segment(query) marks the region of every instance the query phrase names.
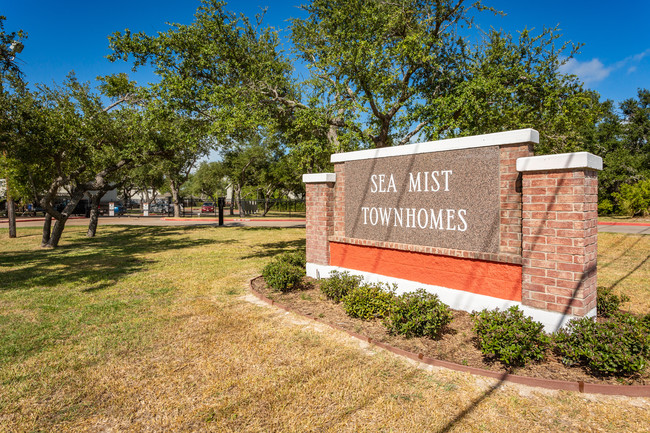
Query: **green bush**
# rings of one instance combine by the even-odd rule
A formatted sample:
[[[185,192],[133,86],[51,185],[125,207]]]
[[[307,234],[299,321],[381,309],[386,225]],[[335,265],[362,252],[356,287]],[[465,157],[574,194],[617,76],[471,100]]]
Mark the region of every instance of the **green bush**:
[[[268,286],[277,291],[286,292],[297,288],[302,280],[302,278],[305,274],[305,270],[284,260],[275,259],[265,266],[262,272],[262,274]]]
[[[641,323],[641,325],[645,328],[646,332],[650,333],[650,314],[647,314],[640,319]]]
[[[613,194],[619,208],[623,214],[633,216],[639,214],[647,215],[650,214],[650,179],[640,181],[634,184],[622,184],[618,192]]]
[[[630,300],[628,296],[624,294],[620,295],[620,296],[613,293],[613,289],[611,288],[600,286],[597,290],[597,312],[599,317],[611,317],[617,313],[622,303],[628,302]]]
[[[643,370],[650,355],[650,333],[642,321],[630,314],[624,313],[619,313],[610,320],[603,322],[598,322],[591,318],[586,317],[572,320],[567,326],[556,333],[555,338],[555,348],[566,365],[582,364],[591,370],[605,375],[632,374]]]
[[[603,199],[598,202],[598,214],[601,215],[608,215],[613,213],[614,209],[614,204],[608,199]]]
[[[352,275],[347,272],[332,271],[329,278],[321,280],[320,285],[321,290],[327,297],[329,299],[333,300],[338,303],[351,291],[359,287],[363,279],[361,276]]]
[[[300,268],[305,268],[306,264],[306,257],[304,252],[299,251],[297,252],[286,252],[278,256],[276,260],[283,261],[291,264]]]
[[[395,298],[394,303],[386,322],[387,327],[389,332],[393,334],[399,334],[409,337],[417,337],[426,336],[432,338],[437,338],[442,328],[450,323],[453,317],[449,307],[440,301],[437,295],[426,292],[422,289],[419,289],[415,292],[405,293]]]
[[[344,309],[349,316],[366,320],[386,317],[390,311],[394,301],[394,289],[385,288],[380,284],[371,284],[363,284],[355,288],[342,298]]]
[[[471,313],[475,321],[474,328],[478,338],[479,348],[484,355],[496,358],[507,366],[522,366],[532,360],[543,360],[545,351],[550,342],[550,337],[544,333],[542,324],[534,321],[529,317],[525,317],[522,312],[516,305],[504,311],[494,310],[487,310]]]

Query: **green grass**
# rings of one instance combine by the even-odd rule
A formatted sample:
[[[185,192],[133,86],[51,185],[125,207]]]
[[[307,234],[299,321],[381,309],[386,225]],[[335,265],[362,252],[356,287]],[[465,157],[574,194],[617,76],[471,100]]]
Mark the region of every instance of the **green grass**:
[[[605,398],[595,403],[572,393],[551,393],[498,387],[497,383],[450,371],[425,372],[383,353],[366,353],[357,343],[324,326],[302,321],[272,308],[260,307],[242,300],[248,282],[274,255],[304,247],[304,229],[101,226],[96,239],[85,238],[85,227],[68,227],[57,250],[39,249],[40,229],[20,227],[18,239],[8,239],[6,229],[0,230],[0,432],[43,431],[423,431],[519,431],[589,431],[602,430],[636,431],[648,422],[648,402]],[[613,283],[622,277],[625,282],[647,274],[647,241],[622,235],[604,233],[609,255],[601,263]],[[636,297],[648,299],[647,284]]]

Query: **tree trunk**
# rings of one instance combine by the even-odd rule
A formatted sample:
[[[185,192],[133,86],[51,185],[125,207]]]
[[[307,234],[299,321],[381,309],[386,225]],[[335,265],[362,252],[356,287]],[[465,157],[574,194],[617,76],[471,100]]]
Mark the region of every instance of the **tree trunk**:
[[[60,212],[60,218],[56,220],[56,221],[50,235],[49,239],[43,245],[42,243],[42,247],[47,248],[51,248],[53,249],[57,247],[66,224],[67,220],[76,207],[79,202],[83,196],[83,193],[80,194],[74,194],[62,212]]]
[[[57,247],[65,227],[68,217],[67,215],[60,219],[56,221],[52,230],[50,238],[47,243],[43,246],[46,248],[51,248],[53,249]]]
[[[45,247],[50,240],[51,234],[52,216],[48,213],[46,211],[45,216],[45,218],[43,226],[42,239],[41,247]]]
[[[175,181],[174,180],[170,180],[170,188],[172,196],[173,203],[174,209],[174,217],[176,218],[180,217],[180,213],[179,192],[179,188]]]
[[[141,211],[144,212],[144,203],[151,204],[148,188],[145,188],[143,192],[144,196],[144,200],[145,201],[141,200],[140,207]],[[142,193],[141,196],[142,198]]]
[[[244,215],[243,212],[241,197],[241,186],[238,185],[236,188],[235,193],[235,195],[238,207],[239,215],[240,218]]]
[[[101,199],[105,194],[107,192],[101,192],[101,191],[91,196],[91,200],[90,219],[87,233],[87,237],[93,237],[96,235],[96,231],[98,223],[99,211],[99,206]]]
[[[7,207],[7,211],[9,222],[9,238],[16,238],[17,234],[16,229],[16,213],[15,204],[14,200],[10,197],[8,187],[7,190],[7,201],[6,203]]]

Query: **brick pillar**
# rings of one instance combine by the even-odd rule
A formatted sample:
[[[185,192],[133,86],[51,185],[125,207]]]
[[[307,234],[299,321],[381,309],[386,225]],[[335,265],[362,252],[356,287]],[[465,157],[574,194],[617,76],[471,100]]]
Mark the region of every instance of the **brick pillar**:
[[[522,172],[522,231],[523,235],[522,250],[523,261],[522,274],[522,305],[573,316],[596,315],[597,215],[597,170],[602,170],[602,159],[586,152],[577,153],[520,158],[517,162],[517,169]]]
[[[500,146],[500,253],[521,256],[522,232],[521,222],[522,210],[521,185],[521,176],[516,167],[516,160],[523,157],[528,157],[532,155],[532,143],[520,143]]]
[[[334,191],[334,198],[335,202],[334,209],[334,235],[336,236],[345,237],[345,163],[338,163],[334,165],[336,178],[336,185]]]
[[[334,188],[337,176],[333,173],[321,173],[319,174],[309,174],[303,175],[303,180],[306,184],[306,257],[308,263],[320,265],[329,265],[330,254],[329,245],[329,237],[333,234],[334,228]]]

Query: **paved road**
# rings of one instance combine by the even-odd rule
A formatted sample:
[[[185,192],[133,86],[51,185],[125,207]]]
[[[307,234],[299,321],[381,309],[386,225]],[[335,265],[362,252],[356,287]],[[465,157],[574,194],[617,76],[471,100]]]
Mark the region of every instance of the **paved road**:
[[[159,226],[209,225],[214,226],[218,226],[218,221],[213,219],[187,219],[179,221],[162,218],[158,216],[150,217],[99,217],[99,225],[136,225]],[[224,222],[224,226],[231,227],[287,227],[305,228],[305,220],[301,219],[289,220],[291,219],[246,220],[248,219],[235,220],[226,218]],[[43,223],[43,218],[25,219],[19,218],[17,222],[17,227],[40,227]],[[66,224],[66,226],[88,225],[88,218],[70,218]],[[0,228],[7,228],[9,223],[5,217],[0,220]]]
[[[100,225],[137,225],[160,226],[209,225],[217,226],[218,222],[213,219],[184,219],[179,221],[168,218],[163,218],[159,216],[143,217],[129,217],[101,217],[99,220]],[[305,219],[297,219],[293,220],[287,219],[250,220],[244,219],[236,220],[225,218],[224,225],[230,227],[240,227],[244,226],[257,227],[290,227],[305,228]],[[650,225],[609,225],[599,224],[598,229],[599,232],[607,232],[631,234],[643,234],[650,235]],[[42,225],[43,218],[27,219],[19,218],[18,227],[33,227]],[[74,218],[69,220],[66,225],[88,225],[88,219],[84,218]],[[0,220],[0,228],[5,228],[9,226],[6,217]]]
[[[650,225],[607,225],[599,224],[598,229],[599,232],[626,233],[624,234],[643,234],[650,235]]]

